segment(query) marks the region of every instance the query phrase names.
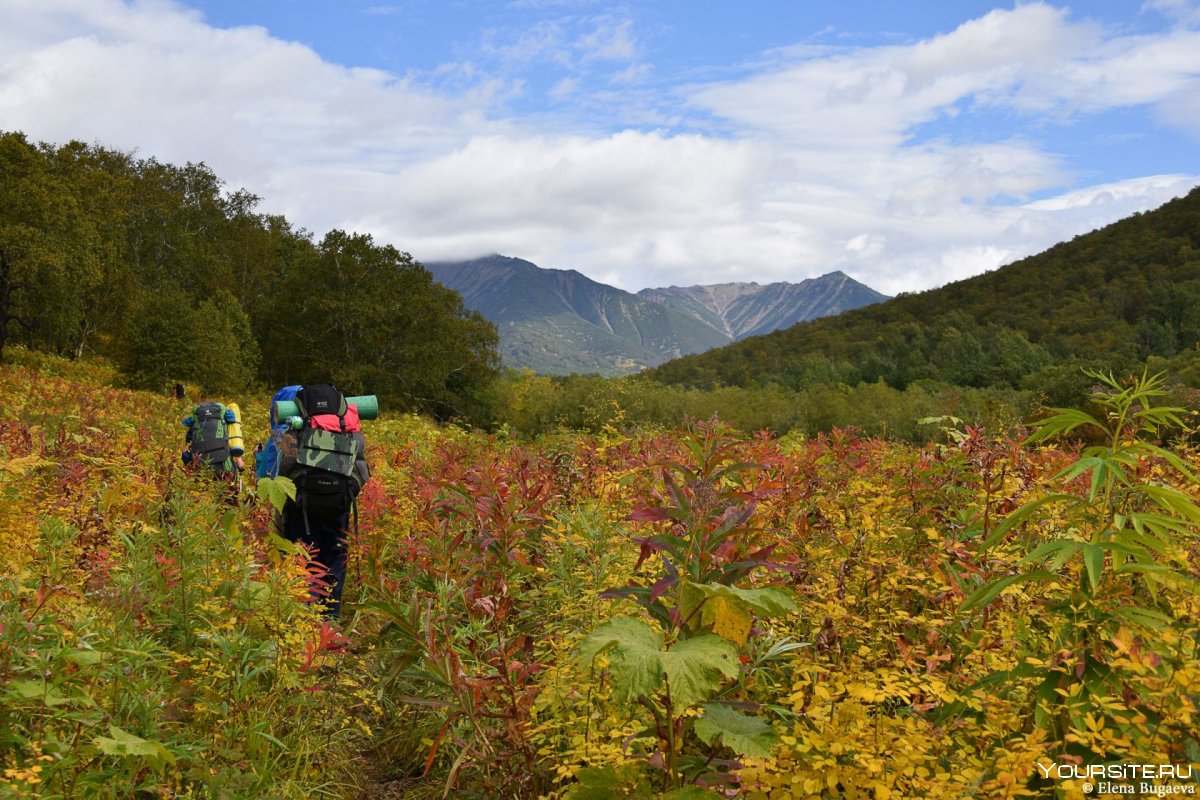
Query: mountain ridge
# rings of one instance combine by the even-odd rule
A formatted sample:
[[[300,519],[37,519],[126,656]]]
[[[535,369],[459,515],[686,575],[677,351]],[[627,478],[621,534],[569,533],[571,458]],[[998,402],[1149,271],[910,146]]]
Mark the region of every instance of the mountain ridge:
[[[498,327],[502,360],[510,367],[527,367],[546,374],[595,373],[611,376],[636,372],[688,354],[697,353],[792,323],[886,298],[838,271],[799,283],[733,283],[643,290],[635,294],[593,280],[574,269],[546,269],[523,259],[493,254],[481,258],[454,262],[429,262],[424,264],[438,282],[460,293],[466,307],[479,312]]]
[[[698,308],[720,320],[721,329],[735,341],[789,327],[796,323],[834,314],[885,300],[886,296],[854,280],[838,269],[820,276],[793,283],[780,281],[763,284],[755,282],[738,282],[682,287],[675,286],[640,290],[638,295],[681,310]]]

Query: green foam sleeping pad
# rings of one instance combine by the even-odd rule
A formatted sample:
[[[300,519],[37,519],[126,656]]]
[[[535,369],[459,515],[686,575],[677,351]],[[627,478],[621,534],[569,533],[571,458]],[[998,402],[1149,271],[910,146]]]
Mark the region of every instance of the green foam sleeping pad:
[[[348,404],[356,406],[361,420],[377,420],[379,407],[377,396],[373,395],[351,396],[346,398]],[[275,419],[281,421],[299,414],[299,409],[294,401],[279,401],[274,404],[275,408]]]

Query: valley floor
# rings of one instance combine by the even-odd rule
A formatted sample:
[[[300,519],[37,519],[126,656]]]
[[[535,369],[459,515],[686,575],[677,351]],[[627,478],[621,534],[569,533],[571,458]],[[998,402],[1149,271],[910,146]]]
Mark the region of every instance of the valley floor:
[[[814,438],[737,435],[714,421],[683,431],[560,432],[525,443],[396,415],[365,424],[374,476],[362,493],[343,617],[330,623],[305,601],[321,572],[271,534],[271,509],[250,480],[232,505],[219,487],[179,465],[186,402],[114,388],[110,368],[17,352],[0,370],[0,547],[10,562],[0,588],[0,797],[327,797],[688,798],[1084,797],[1087,767],[1145,764],[1200,768],[1200,520],[1197,452],[1187,439],[1152,447],[1152,396],[1129,402],[1116,435],[1085,454],[1065,444],[1028,444],[949,426],[941,443],[916,448],[839,432]],[[265,429],[266,398],[241,400],[250,446]],[[1194,778],[1156,777],[1162,791],[1198,789]]]

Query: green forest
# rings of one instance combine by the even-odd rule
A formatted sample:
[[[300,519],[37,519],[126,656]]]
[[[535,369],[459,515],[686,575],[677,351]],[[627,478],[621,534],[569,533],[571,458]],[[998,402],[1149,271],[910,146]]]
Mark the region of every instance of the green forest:
[[[282,384],[331,379],[350,393],[377,393],[390,408],[524,436],[560,431],[676,425],[716,415],[740,430],[815,434],[852,426],[869,435],[922,442],[937,436],[938,427],[917,420],[948,415],[1001,432],[1021,424],[1037,407],[1079,405],[1092,387],[1085,370],[1167,373],[1173,401],[1192,406],[1200,375],[1200,191],[981,276],[669,362],[640,376],[612,379],[583,375],[553,378],[501,367],[496,329],[406,253],[361,233],[333,230],[319,237],[259,208],[260,199],[246,189],[231,189],[204,164],[171,165],[97,145],[35,143],[16,132],[0,134],[0,353],[14,345],[72,358],[100,356],[118,367],[128,387],[162,391],[179,381],[202,393],[268,392]]]
[[[259,212],[259,198],[244,190],[231,191],[205,164],[172,165],[74,141],[62,146],[30,143],[21,133],[0,134],[0,351],[13,344],[73,357],[100,355],[116,363],[133,388],[161,389],[178,380],[210,393],[331,378],[351,392],[367,386],[394,407],[446,418],[483,419],[483,393],[497,377],[496,332],[487,321],[463,308],[460,296],[438,284],[411,256],[362,234],[333,230],[318,239],[281,216]]]

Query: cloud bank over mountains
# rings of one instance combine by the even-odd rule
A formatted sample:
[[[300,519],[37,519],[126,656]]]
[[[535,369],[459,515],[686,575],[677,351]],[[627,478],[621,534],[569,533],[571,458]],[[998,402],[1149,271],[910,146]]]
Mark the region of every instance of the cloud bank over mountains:
[[[166,0],[0,0],[0,127],[56,143],[75,137],[175,162],[204,161],[231,184],[263,196],[263,207],[320,234],[334,227],[363,231],[432,262],[503,252],[631,290],[657,285],[803,279],[838,269],[887,294],[926,288],[978,273],[1184,193],[1200,181],[1200,164],[1194,158],[1153,174],[1121,174],[1071,157],[1076,142],[1106,137],[1106,159],[1147,147],[1146,131],[1165,132],[1200,151],[1200,23],[1192,3],[1158,0],[1142,9],[1165,20],[1153,33],[1132,33],[1040,2],[994,10],[945,33],[909,42],[848,46],[800,42],[698,79],[673,81],[656,74],[651,50],[635,17],[593,16],[586,30],[549,21],[534,30],[480,33],[481,61],[453,60],[434,72],[396,72],[332,63],[305,45],[277,38],[263,27],[214,28],[199,12]],[[521,77],[521,62],[557,64],[553,83],[539,96]]]

